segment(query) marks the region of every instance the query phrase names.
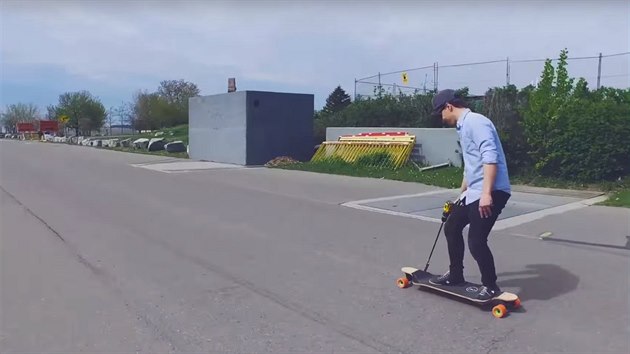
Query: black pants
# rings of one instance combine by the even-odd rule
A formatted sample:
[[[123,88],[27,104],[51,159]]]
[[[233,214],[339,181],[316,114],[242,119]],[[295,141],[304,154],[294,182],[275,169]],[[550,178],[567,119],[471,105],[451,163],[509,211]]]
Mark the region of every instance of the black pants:
[[[463,278],[463,268],[464,249],[463,230],[466,225],[470,224],[468,235],[468,244],[471,254],[478,264],[481,275],[482,284],[486,286],[496,286],[496,282],[497,278],[493,256],[487,244],[488,236],[498,217],[511,195],[502,191],[494,191],[491,193],[493,201],[492,214],[489,218],[482,218],[479,211],[479,200],[467,205],[453,206],[453,209],[445,224],[444,229],[448,245],[448,249],[450,260],[450,271],[452,275]]]

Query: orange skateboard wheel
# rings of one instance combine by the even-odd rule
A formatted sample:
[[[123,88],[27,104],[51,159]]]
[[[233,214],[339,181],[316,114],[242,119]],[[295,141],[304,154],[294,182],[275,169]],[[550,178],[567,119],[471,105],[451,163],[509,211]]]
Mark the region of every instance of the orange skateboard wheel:
[[[397,280],[397,286],[402,289],[403,288],[405,288],[409,286],[409,281],[406,277],[402,277]]]
[[[519,298],[517,298],[513,303],[513,307],[516,309],[521,307],[521,302]]]
[[[502,304],[500,304],[493,307],[492,312],[493,316],[497,318],[501,318],[505,316],[507,313],[508,312],[506,307]]]

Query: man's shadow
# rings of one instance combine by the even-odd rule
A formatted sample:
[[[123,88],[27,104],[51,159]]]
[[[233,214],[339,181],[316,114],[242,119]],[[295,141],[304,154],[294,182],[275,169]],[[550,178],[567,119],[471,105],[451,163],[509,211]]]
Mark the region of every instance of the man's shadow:
[[[508,272],[497,274],[498,278],[497,284],[502,288],[511,287],[518,289],[517,294],[521,300],[548,300],[553,298],[570,292],[576,289],[579,282],[579,277],[557,265],[551,264],[533,264],[525,266],[527,270],[515,272]],[[525,276],[527,277],[510,278],[514,276]],[[504,278],[510,277],[509,280]]]

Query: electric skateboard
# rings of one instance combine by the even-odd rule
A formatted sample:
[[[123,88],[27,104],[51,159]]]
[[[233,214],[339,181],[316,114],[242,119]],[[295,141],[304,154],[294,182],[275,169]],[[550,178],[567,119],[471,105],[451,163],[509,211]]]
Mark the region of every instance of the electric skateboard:
[[[493,316],[497,318],[503,318],[508,312],[508,307],[515,309],[519,308],[521,304],[519,297],[515,294],[507,292],[503,292],[496,296],[487,300],[481,300],[476,298],[481,288],[480,284],[467,282],[461,285],[442,285],[430,283],[429,280],[436,275],[425,271],[411,267],[404,267],[400,270],[406,275],[397,280],[397,284],[399,288],[406,288],[412,285],[416,285],[420,287],[428,288],[455,296],[479,305],[494,305],[492,312]]]

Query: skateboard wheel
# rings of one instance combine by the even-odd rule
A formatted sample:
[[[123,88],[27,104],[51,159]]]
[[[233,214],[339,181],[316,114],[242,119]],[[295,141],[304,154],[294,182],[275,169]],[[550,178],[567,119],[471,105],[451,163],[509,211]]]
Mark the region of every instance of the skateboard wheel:
[[[409,281],[406,277],[402,277],[397,280],[397,286],[402,289],[403,288],[405,288],[409,286]]]
[[[493,316],[497,318],[501,318],[505,316],[507,313],[508,312],[506,307],[502,304],[500,304],[493,307],[492,312]]]
[[[519,298],[517,298],[513,303],[513,307],[516,309],[520,308],[521,306],[521,302]]]

